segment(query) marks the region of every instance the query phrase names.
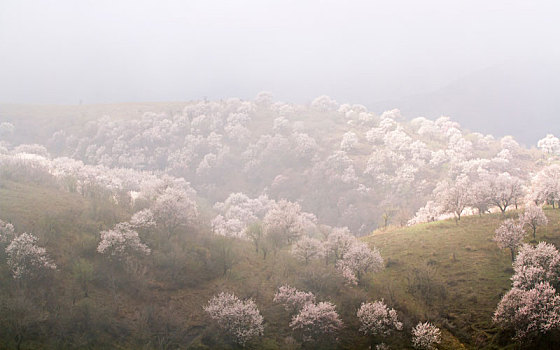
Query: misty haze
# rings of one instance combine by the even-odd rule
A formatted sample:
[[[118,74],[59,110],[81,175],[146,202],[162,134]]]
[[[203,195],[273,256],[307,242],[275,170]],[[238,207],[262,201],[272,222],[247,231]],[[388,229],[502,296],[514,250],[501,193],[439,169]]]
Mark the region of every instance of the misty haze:
[[[0,2],[0,349],[560,349],[560,45],[560,4],[553,1],[294,1],[21,1]]]

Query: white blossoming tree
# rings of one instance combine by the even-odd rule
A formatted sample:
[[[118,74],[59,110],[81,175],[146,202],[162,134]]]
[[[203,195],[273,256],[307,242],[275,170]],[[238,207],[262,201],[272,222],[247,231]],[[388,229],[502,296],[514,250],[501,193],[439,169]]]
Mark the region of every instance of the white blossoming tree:
[[[141,242],[137,231],[134,230],[132,225],[128,223],[118,223],[113,229],[100,232],[100,237],[101,239],[96,250],[101,254],[105,255],[110,258],[118,260],[128,260],[138,254],[143,255],[148,255],[151,251],[148,246]]]
[[[528,225],[532,230],[533,234],[533,238],[536,239],[536,231],[538,226],[545,226],[548,224],[548,220],[542,208],[530,202],[525,208],[524,213],[520,216],[520,220],[523,226]]]
[[[503,215],[510,206],[514,205],[516,208],[518,203],[518,202],[524,193],[522,180],[517,177],[513,176],[506,172],[498,174],[497,176],[488,176],[486,179],[490,185],[490,195],[491,203],[497,206],[501,211]]]
[[[0,244],[6,244],[10,242],[15,236],[14,226],[11,223],[5,222],[2,220],[0,220]]]
[[[276,203],[276,205],[268,211],[263,220],[264,233],[279,246],[286,244],[291,244],[301,237],[308,229],[316,223],[316,218],[312,215],[304,212],[303,213],[299,204],[290,202],[285,200],[281,200]]]
[[[515,338],[519,340],[525,340],[534,336],[540,333],[545,334],[551,330],[560,328],[560,295],[557,294],[555,288],[551,286],[548,282],[540,282],[532,288],[527,290],[514,287],[502,298],[494,314],[494,322],[503,328],[515,330]]]
[[[560,165],[556,164],[552,164],[544,168],[540,171],[532,178],[531,185],[530,199],[537,204],[546,203],[552,205],[555,209],[555,204],[560,201]]]
[[[494,240],[497,244],[500,249],[510,249],[512,262],[515,258],[515,252],[517,247],[521,244],[525,234],[522,223],[512,219],[505,219],[499,227],[495,232]]]
[[[384,261],[376,247],[372,250],[364,243],[360,242],[356,242],[347,251],[342,260],[338,261],[337,266],[342,272],[346,272],[346,278],[349,284],[354,284],[354,280],[360,283],[364,275],[370,272],[375,273],[381,271],[384,267]]]
[[[403,327],[402,322],[398,321],[397,312],[393,309],[389,309],[382,299],[381,301],[377,301],[368,303],[362,303],[357,313],[357,316],[360,322],[360,331],[364,333],[365,335],[384,337],[391,335],[395,330],[400,331]]]
[[[435,191],[435,197],[438,198],[439,203],[445,212],[449,212],[454,214],[457,221],[459,221],[464,210],[469,204],[471,200],[471,183],[467,175],[461,174],[457,178],[453,183],[447,182],[443,182],[439,184]]]
[[[428,322],[423,323],[419,322],[412,330],[412,343],[415,349],[426,350],[431,350],[436,349],[436,345],[441,342],[441,333],[440,329]]]
[[[13,239],[6,249],[7,259],[8,266],[9,266],[15,279],[29,279],[39,277],[45,272],[51,270],[55,270],[56,266],[48,256],[45,248],[37,246],[38,237],[28,233],[24,233]]]
[[[319,258],[324,255],[323,244],[319,240],[305,236],[298,241],[294,244],[291,251],[294,256],[299,260],[303,261],[307,265],[309,261],[315,258]]]
[[[133,227],[138,228],[147,228],[154,227],[156,224],[154,217],[154,215],[151,209],[144,209],[140,211],[139,211],[134,214],[133,215],[130,221],[130,223]]]
[[[306,304],[315,303],[315,297],[314,293],[301,291],[295,288],[288,285],[281,285],[275,294],[273,301],[282,304],[286,310],[292,312],[296,312],[303,308]]]
[[[242,301],[232,293],[223,292],[210,299],[204,310],[233,341],[235,343],[245,347],[247,342],[259,336],[262,336],[264,332],[263,319],[254,301],[250,299]]]
[[[167,187],[157,198],[152,208],[151,208],[155,219],[158,224],[162,224],[167,233],[167,237],[169,238],[174,235],[179,227],[187,225],[193,222],[198,216],[198,212],[196,204],[190,197],[188,193],[179,188],[173,187]]]
[[[555,288],[560,286],[560,254],[554,245],[546,242],[541,242],[534,246],[525,243],[520,249],[513,264],[514,272],[512,279],[514,288],[529,289],[541,282],[549,281]]]
[[[347,152],[352,150],[355,148],[359,141],[357,135],[353,132],[348,132],[343,135],[340,145],[341,150],[345,151]]]
[[[560,141],[558,138],[551,134],[547,134],[545,138],[539,140],[536,146],[544,152],[550,155],[559,155],[560,153]]]
[[[290,326],[293,330],[301,332],[302,338],[304,342],[316,342],[314,343],[328,342],[335,340],[338,333],[343,328],[343,323],[335,309],[334,303],[326,302],[320,302],[316,304],[310,303],[305,305],[298,314],[293,317]]]
[[[331,256],[333,258],[335,265],[339,259],[343,259],[345,255],[352,245],[354,245],[357,241],[356,237],[351,234],[348,228],[344,227],[345,228],[334,228],[328,236],[326,242],[324,243],[325,247],[325,253],[328,260]]]
[[[535,247],[528,244],[522,246],[513,265],[515,274],[512,276],[513,288],[505,294],[499,303],[493,317],[494,322],[502,328],[515,331],[515,339],[525,342],[530,341],[538,335],[545,334],[552,330],[560,328],[560,296],[557,292],[560,278],[560,254],[554,245],[542,241]]]

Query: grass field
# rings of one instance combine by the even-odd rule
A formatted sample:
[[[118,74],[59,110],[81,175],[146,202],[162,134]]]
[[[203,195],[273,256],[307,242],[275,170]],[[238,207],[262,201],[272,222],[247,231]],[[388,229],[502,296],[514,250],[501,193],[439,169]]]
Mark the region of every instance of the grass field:
[[[500,251],[492,239],[496,228],[504,218],[501,214],[488,214],[481,217],[477,216],[463,217],[457,224],[452,220],[421,224],[404,228],[390,228],[385,231],[379,230],[364,239],[372,245],[377,246],[388,261],[388,267],[382,272],[374,276],[373,283],[379,286],[388,286],[384,294],[389,296],[398,307],[419,318],[431,320],[445,327],[461,342],[469,348],[498,348],[499,333],[492,323],[492,314],[501,297],[511,286],[510,278],[513,273],[509,251]],[[545,212],[549,220],[549,226],[537,228],[537,241],[546,241],[556,244],[560,243],[560,211],[547,208]],[[509,211],[506,216],[516,218],[519,212]],[[429,283],[433,284],[423,293],[423,285]],[[451,343],[449,349],[456,348]],[[526,242],[531,238],[528,234]]]

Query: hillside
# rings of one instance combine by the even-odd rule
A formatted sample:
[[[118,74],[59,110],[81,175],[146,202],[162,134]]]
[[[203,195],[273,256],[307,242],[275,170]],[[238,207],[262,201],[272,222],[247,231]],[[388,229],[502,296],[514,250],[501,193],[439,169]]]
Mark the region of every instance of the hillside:
[[[360,105],[340,104],[327,96],[319,96],[309,106],[274,101],[270,93],[261,93],[253,100],[246,101],[234,98],[217,101],[200,101],[169,103],[66,106],[0,106],[0,122],[7,131],[0,130],[0,153],[33,153],[49,158],[66,157],[92,165],[157,172],[187,180],[202,198],[211,205],[226,200],[230,194],[241,192],[253,198],[263,195],[275,200],[284,199],[300,203],[305,211],[312,213],[324,224],[350,228],[356,235],[365,235],[381,225],[383,215],[390,215],[392,223],[405,224],[432,196],[440,181],[453,180],[461,172],[473,172],[469,176],[475,182],[480,176],[477,167],[491,174],[507,172],[523,181],[528,181],[531,173],[543,167],[537,163],[542,153],[521,146],[511,136],[500,139],[463,129],[458,123],[446,117],[436,119],[414,118],[418,114],[402,115],[399,110],[391,110],[378,115]]]
[[[183,231],[169,247],[164,240],[150,241],[155,251],[132,266],[110,265],[95,251],[100,229],[109,227],[130,215],[128,209],[101,198],[93,199],[61,191],[55,187],[3,178],[0,184],[0,212],[3,218],[14,223],[16,231],[33,231],[51,254],[59,269],[45,280],[32,282],[45,291],[39,295],[32,293],[27,300],[24,286],[12,280],[6,264],[0,264],[2,307],[0,342],[9,348],[16,346],[13,334],[21,334],[21,349],[42,348],[110,348],[134,349],[141,345],[147,349],[165,348],[178,349],[231,348],[201,309],[207,300],[219,290],[231,291],[242,297],[253,297],[265,318],[265,336],[249,345],[251,349],[297,349],[300,345],[288,328],[289,314],[272,301],[276,288],[286,283],[314,292],[319,300],[332,300],[346,325],[336,349],[366,349],[368,339],[359,333],[355,313],[360,303],[382,298],[397,311],[406,329],[384,341],[397,349],[411,348],[407,331],[419,320],[429,320],[443,329],[443,342],[438,349],[498,349],[509,343],[508,336],[491,324],[491,316],[500,297],[509,287],[512,270],[508,253],[499,250],[491,239],[502,218],[500,214],[464,217],[458,225],[452,220],[377,231],[362,240],[379,248],[386,262],[385,270],[364,281],[359,287],[346,286],[331,266],[318,261],[305,265],[299,263],[285,249],[265,259],[247,242],[224,239],[213,239],[205,232]],[[538,239],[560,244],[560,210],[546,209],[551,225],[538,230]],[[84,274],[88,276],[86,290],[82,283]],[[231,265],[223,275],[223,263]]]
[[[421,224],[404,228],[390,228],[386,231],[377,231],[364,239],[369,243],[378,247],[384,256],[388,257],[386,270],[376,275],[373,280],[374,285],[385,288],[393,304],[424,318],[437,320],[469,348],[481,348],[494,349],[503,347],[504,336],[492,322],[492,315],[501,297],[511,286],[510,278],[512,274],[511,261],[508,251],[500,251],[493,240],[494,232],[504,218],[499,214],[489,214],[482,217],[477,215],[462,218],[458,224],[450,220]],[[549,209],[545,210],[550,225],[537,231],[537,241],[545,241],[558,245],[560,241],[560,211]],[[517,212],[508,212],[507,217],[517,217]]]
[[[361,105],[340,104],[327,96],[319,96],[308,106],[273,101],[270,93],[261,93],[253,100],[196,101],[171,104],[133,104],[98,106],[13,107],[0,117],[0,295],[0,343],[8,348],[25,348],[222,349],[245,347],[257,349],[323,348],[328,349],[411,348],[421,331],[442,333],[439,349],[516,348],[517,325],[492,324],[492,314],[510,292],[533,300],[538,313],[539,297],[550,297],[553,312],[560,314],[560,296],[556,292],[556,267],[530,266],[532,273],[521,289],[510,289],[510,276],[518,273],[492,239],[503,218],[500,213],[513,218],[525,208],[544,217],[541,207],[545,206],[550,225],[538,230],[540,237],[557,245],[560,195],[560,139],[549,135],[537,149],[528,149],[509,136],[500,139],[466,130],[448,117],[405,119],[397,109],[377,115]],[[554,316],[546,314],[542,322],[544,337],[530,328],[531,347],[542,347],[558,343]],[[367,317],[382,318],[389,329],[376,329]],[[512,233],[522,240],[524,227],[510,221]],[[560,263],[560,255],[552,245],[546,253]]]

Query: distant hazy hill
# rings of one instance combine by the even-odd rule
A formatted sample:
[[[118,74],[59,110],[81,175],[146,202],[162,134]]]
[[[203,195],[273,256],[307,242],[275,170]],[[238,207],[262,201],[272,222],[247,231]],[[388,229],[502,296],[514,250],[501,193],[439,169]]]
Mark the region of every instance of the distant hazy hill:
[[[468,129],[500,136],[510,134],[526,145],[534,144],[548,133],[560,134],[560,65],[549,63],[527,63],[512,62],[475,72],[440,89],[432,92],[374,104],[374,109],[380,111],[392,108],[399,108],[406,117],[424,116],[432,119],[441,115],[448,115]]]

